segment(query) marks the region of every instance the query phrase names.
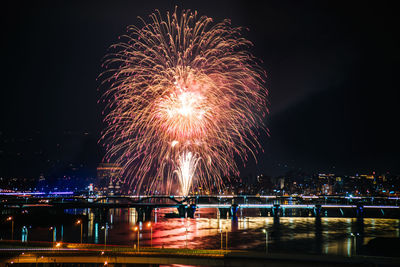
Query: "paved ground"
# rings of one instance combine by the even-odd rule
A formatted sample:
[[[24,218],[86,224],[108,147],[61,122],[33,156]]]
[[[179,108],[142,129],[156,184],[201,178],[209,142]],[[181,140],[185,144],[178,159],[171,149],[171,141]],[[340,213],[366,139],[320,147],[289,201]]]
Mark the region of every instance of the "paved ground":
[[[68,244],[56,244],[41,242],[34,242],[27,244],[23,244],[19,242],[14,242],[0,241],[0,266],[6,266],[13,263],[28,263],[32,264],[41,263],[68,263],[66,264],[87,263],[106,264],[110,266],[117,264],[128,266],[132,264],[150,264],[154,265],[167,264],[199,265],[206,266],[311,266],[400,266],[400,258],[374,257],[369,257],[361,256],[348,258],[348,257],[313,255],[281,254],[269,254],[257,252],[245,251],[171,249],[149,248],[142,248],[138,251],[131,247],[121,246],[103,246],[88,244],[83,245],[70,243]]]

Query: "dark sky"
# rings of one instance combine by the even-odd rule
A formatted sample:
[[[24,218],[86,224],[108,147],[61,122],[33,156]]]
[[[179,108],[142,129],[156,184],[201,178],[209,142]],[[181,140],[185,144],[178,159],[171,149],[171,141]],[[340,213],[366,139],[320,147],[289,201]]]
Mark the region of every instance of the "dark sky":
[[[269,107],[271,112],[266,120],[271,136],[261,139],[266,153],[259,155],[259,165],[252,164],[243,172],[276,174],[291,169],[300,169],[311,172],[329,172],[350,173],[372,171],[400,172],[399,112],[398,77],[400,56],[396,6],[384,1],[269,1],[145,1],[32,1],[24,3],[8,1],[2,8],[2,59],[1,122],[0,175],[20,175],[38,170],[42,160],[55,155],[65,162],[82,162],[93,170],[103,154],[96,144],[101,128],[101,107],[96,103],[99,97],[97,77],[102,70],[100,66],[108,47],[117,41],[118,36],[125,33],[126,26],[140,23],[136,16],[146,17],[157,8],[163,13],[177,5],[181,8],[195,10],[218,21],[230,17],[234,26],[245,26],[251,30],[244,35],[254,43],[253,54],[261,59],[268,74],[267,86],[270,90]],[[40,150],[47,150],[46,155],[33,161],[22,156]],[[36,144],[26,145],[17,141],[33,136]],[[74,136],[72,141],[65,141],[65,134]]]

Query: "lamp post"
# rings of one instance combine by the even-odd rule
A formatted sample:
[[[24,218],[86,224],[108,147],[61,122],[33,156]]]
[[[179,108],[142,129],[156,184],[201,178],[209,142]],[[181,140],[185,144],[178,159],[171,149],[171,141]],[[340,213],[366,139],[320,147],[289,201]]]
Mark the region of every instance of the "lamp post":
[[[104,247],[106,250],[107,242],[107,237],[108,227],[108,223],[106,223],[106,225],[101,227],[102,230],[103,228],[104,232]]]
[[[151,249],[152,247],[152,226],[151,222],[148,222],[147,225],[147,227],[150,227],[150,231],[151,243]]]
[[[82,244],[83,229],[83,224],[81,220],[77,220],[76,224],[79,225],[80,225],[80,231],[81,229],[80,234],[80,243]]]
[[[225,228],[226,232],[226,250],[228,250],[228,227]]]
[[[266,247],[266,253],[268,253],[268,231],[265,229],[263,229],[263,233],[265,233]]]
[[[52,241],[53,243],[56,242],[56,227],[50,227],[49,230],[52,231]]]
[[[223,249],[223,231],[224,230],[220,229],[221,239],[220,237],[221,241],[221,253]]]
[[[135,226],[134,229],[135,233],[137,230],[137,249],[138,253],[140,251],[139,247],[140,241],[140,228],[137,226]]]
[[[11,240],[13,240],[14,230],[14,221],[12,216],[9,216],[7,219],[7,221],[11,221]]]

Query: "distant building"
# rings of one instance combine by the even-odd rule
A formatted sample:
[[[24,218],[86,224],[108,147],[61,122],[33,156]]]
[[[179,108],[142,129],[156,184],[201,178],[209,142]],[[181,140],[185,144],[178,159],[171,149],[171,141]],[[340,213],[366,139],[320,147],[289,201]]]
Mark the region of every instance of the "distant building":
[[[318,178],[321,179],[327,179],[334,178],[335,176],[335,174],[328,174],[320,173],[319,175],[318,173]]]
[[[112,163],[100,163],[98,167],[97,168],[97,181],[99,189],[108,191],[110,190],[114,191],[115,187],[114,188],[114,184],[118,184],[118,190],[119,188],[120,174],[122,169],[120,165]]]
[[[359,176],[363,178],[365,179],[368,179],[373,180],[375,178],[374,175],[363,174]]]
[[[333,186],[332,186],[328,184],[323,184],[321,189],[321,193],[324,195],[332,195],[333,193]]]

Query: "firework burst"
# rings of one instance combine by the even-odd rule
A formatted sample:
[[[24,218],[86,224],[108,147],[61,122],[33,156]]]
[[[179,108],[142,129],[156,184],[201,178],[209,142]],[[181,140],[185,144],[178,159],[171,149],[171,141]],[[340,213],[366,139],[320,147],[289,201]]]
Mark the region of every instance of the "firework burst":
[[[149,24],[142,20],[143,24],[141,28],[130,26],[126,35],[122,36],[121,42],[110,47],[113,52],[107,55],[104,64],[107,69],[102,75],[104,84],[109,88],[104,94],[102,100],[106,102],[105,117],[106,126],[101,139],[107,150],[106,159],[120,164],[123,168],[122,176],[123,181],[138,193],[179,193],[187,195],[194,186],[200,186],[207,189],[221,189],[222,181],[221,176],[239,175],[234,156],[246,163],[248,154],[254,156],[260,148],[257,138],[261,131],[265,130],[263,119],[267,110],[266,105],[267,91],[263,85],[265,74],[247,48],[252,44],[241,36],[242,29],[230,26],[229,19],[214,25],[211,18],[204,16],[198,17],[197,12],[184,11],[179,15],[175,8],[175,12],[164,17],[158,12],[151,14]],[[177,183],[181,187],[177,192]]]

